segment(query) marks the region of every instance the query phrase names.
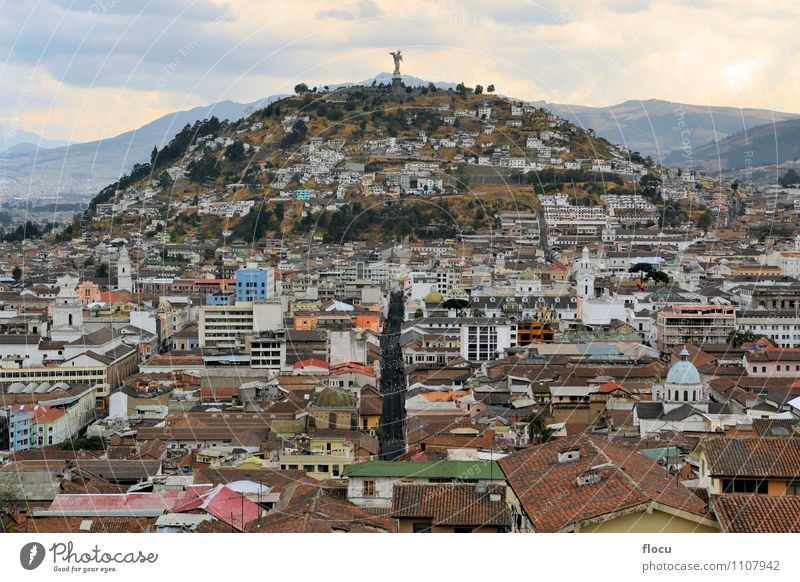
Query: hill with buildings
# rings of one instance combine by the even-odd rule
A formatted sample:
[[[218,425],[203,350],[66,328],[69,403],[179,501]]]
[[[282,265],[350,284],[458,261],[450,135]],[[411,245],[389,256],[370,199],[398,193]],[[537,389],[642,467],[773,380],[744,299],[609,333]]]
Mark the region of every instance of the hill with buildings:
[[[539,107],[462,87],[443,90],[434,86],[406,87],[398,97],[385,85],[345,87],[332,92],[315,92],[298,85],[299,94],[276,101],[237,122],[220,121],[215,117],[186,125],[166,146],[151,150],[150,163],[138,164],[120,180],[102,189],[70,230],[84,228],[116,235],[155,236],[174,242],[230,238],[245,240],[292,235],[314,236],[330,242],[354,239],[372,240],[464,235],[493,226],[497,212],[540,210],[537,196],[567,190],[578,205],[600,205],[603,195],[635,193],[640,178],[651,169],[642,158]]]

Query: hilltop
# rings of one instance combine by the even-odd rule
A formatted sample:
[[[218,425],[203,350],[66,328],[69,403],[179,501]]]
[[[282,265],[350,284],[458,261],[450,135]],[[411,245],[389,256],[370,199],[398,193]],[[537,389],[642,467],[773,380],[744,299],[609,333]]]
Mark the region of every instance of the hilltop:
[[[598,204],[601,194],[631,192],[640,176],[652,169],[644,159],[541,108],[499,96],[434,87],[407,88],[400,101],[393,98],[388,87],[353,86],[320,94],[298,86],[299,94],[279,100],[234,123],[213,118],[186,125],[167,146],[152,150],[150,163],[137,164],[129,174],[105,188],[92,200],[89,210],[75,222],[67,236],[81,228],[113,235],[156,236],[166,241],[219,240],[221,235],[247,241],[263,237],[318,236],[329,242],[355,239],[384,241],[400,237],[453,236],[492,227],[497,210],[538,211],[537,195],[569,189],[570,195],[587,204]]]

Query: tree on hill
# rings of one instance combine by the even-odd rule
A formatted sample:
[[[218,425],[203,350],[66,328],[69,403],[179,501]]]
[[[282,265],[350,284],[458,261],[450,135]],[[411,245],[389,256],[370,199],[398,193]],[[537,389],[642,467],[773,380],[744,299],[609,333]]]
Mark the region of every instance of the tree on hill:
[[[702,213],[698,219],[698,227],[700,228],[707,234],[712,222],[712,217],[710,212],[707,210]]]
[[[782,187],[787,188],[798,185],[800,185],[800,175],[795,169],[790,169],[780,178],[779,183]]]
[[[429,82],[428,86],[427,87],[428,91],[432,94],[435,95],[437,91],[438,90],[436,86],[433,82]]]
[[[237,140],[226,149],[225,155],[228,160],[232,162],[237,162],[243,160],[245,157],[245,150],[244,143]]]
[[[462,82],[456,86],[456,92],[462,97],[466,95],[467,89],[464,83]]]
[[[306,83],[300,83],[294,86],[294,90],[295,94],[300,95],[308,92],[310,90],[309,89]]]
[[[487,88],[486,89],[487,93],[493,93],[495,92],[495,88],[494,84],[489,84]]]
[[[217,164],[217,160],[208,153],[198,160],[194,160],[187,165],[187,175],[190,180],[195,183],[201,184],[210,179],[213,179],[220,175],[220,170]]]
[[[477,95],[479,95],[483,93],[483,88],[480,84],[476,85],[474,89],[474,93]]]
[[[657,200],[659,197],[659,189],[661,185],[661,180],[657,177],[648,174],[643,176],[640,180],[640,185],[642,188],[642,196],[651,200]]]

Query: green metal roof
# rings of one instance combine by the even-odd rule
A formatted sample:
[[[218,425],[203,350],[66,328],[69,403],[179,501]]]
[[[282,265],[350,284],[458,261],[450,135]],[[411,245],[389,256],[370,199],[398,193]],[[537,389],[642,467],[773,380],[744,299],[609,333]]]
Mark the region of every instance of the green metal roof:
[[[670,447],[646,449],[640,450],[639,453],[655,461],[659,461],[679,458],[682,454],[678,448],[679,447],[671,446]]]
[[[445,461],[369,461],[346,466],[343,473],[345,477],[374,477],[425,478],[465,480],[505,480],[505,476],[499,465],[495,462],[483,461]]]

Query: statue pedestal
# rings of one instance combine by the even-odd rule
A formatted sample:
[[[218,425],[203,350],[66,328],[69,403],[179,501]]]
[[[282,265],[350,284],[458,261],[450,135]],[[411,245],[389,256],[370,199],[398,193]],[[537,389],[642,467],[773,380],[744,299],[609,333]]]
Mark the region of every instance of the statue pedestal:
[[[404,89],[402,81],[402,76],[398,74],[392,75],[392,93],[393,97],[398,98],[402,98],[404,93]]]

